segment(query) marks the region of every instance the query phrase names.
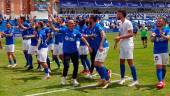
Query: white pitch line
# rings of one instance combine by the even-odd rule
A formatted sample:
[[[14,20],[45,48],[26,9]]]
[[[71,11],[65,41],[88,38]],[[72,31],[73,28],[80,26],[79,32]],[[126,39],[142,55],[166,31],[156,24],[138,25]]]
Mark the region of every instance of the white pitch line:
[[[45,92],[33,94],[27,95],[24,96],[37,96],[47,94],[53,93],[66,91],[71,90],[81,89],[84,88],[95,87],[96,85],[97,84],[93,84],[89,85],[80,87],[77,87],[65,89],[56,90]],[[125,80],[132,80],[132,78],[128,76],[124,76],[126,77]],[[111,83],[115,83],[121,80],[113,80],[115,81],[111,81]],[[120,74],[114,73],[111,74],[115,75],[120,76]],[[97,74],[97,73],[93,75],[95,76],[99,75]]]
[[[48,94],[52,93],[61,92],[68,91],[69,90],[73,90],[85,88],[94,87],[96,86],[96,84],[92,84],[90,85],[79,87],[77,87],[65,89],[56,90],[45,92],[33,94],[27,95],[24,96],[36,96]],[[111,83],[115,83],[119,81],[120,80],[113,80],[115,81],[111,81]],[[128,77],[130,78],[126,78],[125,80],[131,80],[133,78]]]

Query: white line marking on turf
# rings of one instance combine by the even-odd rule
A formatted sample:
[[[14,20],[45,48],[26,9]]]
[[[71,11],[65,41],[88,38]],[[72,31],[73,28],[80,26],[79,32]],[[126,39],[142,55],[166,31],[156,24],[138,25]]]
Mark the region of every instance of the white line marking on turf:
[[[63,91],[73,90],[85,88],[94,87],[96,86],[96,84],[93,84],[89,85],[80,87],[76,87],[65,89],[56,90],[45,92],[33,94],[27,95],[24,96],[37,96],[47,94],[59,92],[65,92]],[[126,77],[125,80],[132,80],[132,78],[128,76],[124,76]],[[111,83],[115,83],[119,81],[120,80],[113,80],[115,81],[111,81]],[[114,73],[111,74],[115,75],[120,76],[120,74]]]
[[[24,95],[27,96],[37,96],[47,94],[53,93],[66,91],[71,90],[81,89],[84,88],[95,87],[96,85],[97,84],[93,84],[89,85],[80,87],[77,87],[65,89],[56,90],[45,92],[33,94],[29,95]],[[115,81],[111,81],[111,83],[115,83],[119,81],[120,80],[113,80]],[[126,78],[125,80],[131,80],[133,78],[128,77],[130,78]]]

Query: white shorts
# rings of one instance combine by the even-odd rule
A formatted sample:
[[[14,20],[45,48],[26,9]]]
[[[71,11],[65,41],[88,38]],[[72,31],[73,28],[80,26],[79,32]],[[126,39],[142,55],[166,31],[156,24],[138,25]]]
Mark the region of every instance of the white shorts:
[[[88,55],[89,51],[87,46],[85,44],[84,46],[80,46],[79,49],[79,55]]]
[[[40,48],[42,49],[38,50],[38,60],[41,62],[46,62],[47,58],[48,50],[48,48]]]
[[[169,62],[169,54],[167,53],[163,53],[161,54],[154,54],[154,61],[155,65],[161,65],[159,64],[163,65],[167,65]]]
[[[133,53],[134,47],[128,47],[130,48],[126,47],[128,48],[124,47],[120,47],[120,59],[133,59]]]
[[[55,44],[54,46],[53,55],[63,55],[63,43],[58,43],[60,44]]]
[[[96,56],[95,57],[95,61],[102,62],[104,62],[107,56],[109,50],[109,46],[108,48],[104,48],[104,51],[100,52],[98,49]]]
[[[31,44],[31,39],[27,39],[29,40],[23,40],[22,45],[23,50],[29,50],[29,48]]]
[[[35,55],[37,55],[37,53],[36,53],[38,50],[36,46],[30,46],[28,52],[28,54]]]
[[[48,51],[50,51],[54,50],[54,44],[50,44],[49,46],[48,44]]]
[[[6,52],[14,52],[15,47],[14,44],[10,44],[12,45],[6,45]]]

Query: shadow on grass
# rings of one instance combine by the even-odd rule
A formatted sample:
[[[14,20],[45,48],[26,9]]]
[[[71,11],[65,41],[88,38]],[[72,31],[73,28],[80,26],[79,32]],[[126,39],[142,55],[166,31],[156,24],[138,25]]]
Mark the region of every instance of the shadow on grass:
[[[27,76],[29,77],[16,78],[12,78],[12,80],[21,80],[25,82],[28,82],[30,80],[41,80],[41,77],[35,76]]]
[[[136,47],[133,49],[145,49],[147,48],[140,47]]]
[[[151,90],[155,89],[155,85],[150,85],[152,84],[148,85],[140,85],[136,86],[137,90]]]
[[[42,90],[43,89],[48,90],[52,90],[50,89],[56,90],[56,88],[61,88],[57,90],[62,90],[62,88],[66,89],[70,89],[70,86],[72,86],[72,84],[67,84],[63,86],[64,85],[58,84],[59,85],[55,84],[53,85],[47,86],[34,88],[29,89],[24,91],[25,92],[35,90]]]

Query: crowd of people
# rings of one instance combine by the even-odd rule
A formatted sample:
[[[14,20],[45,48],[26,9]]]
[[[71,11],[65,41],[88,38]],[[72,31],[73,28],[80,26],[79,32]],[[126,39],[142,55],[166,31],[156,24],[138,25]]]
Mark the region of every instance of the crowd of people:
[[[44,79],[50,79],[50,74],[51,70],[50,61],[48,54],[50,51],[52,54],[52,60],[56,62],[59,69],[61,62],[64,66],[62,74],[61,82],[62,86],[67,84],[67,79],[66,79],[71,60],[73,66],[72,81],[73,86],[79,86],[79,81],[78,83],[77,79],[79,64],[79,59],[80,59],[84,69],[81,73],[86,75],[88,78],[93,79],[93,76],[92,76],[94,68],[95,68],[100,77],[100,78],[96,86],[100,86],[103,88],[107,88],[111,84],[110,80],[111,76],[111,72],[104,63],[108,54],[109,49],[109,45],[106,36],[104,28],[99,23],[100,20],[97,15],[90,15],[89,17],[83,18],[84,17],[74,18],[69,17],[67,18],[63,18],[59,16],[53,17],[52,12],[48,9],[49,13],[48,22],[44,21],[35,21],[36,17],[30,18],[28,23],[25,19],[25,17],[21,17],[16,21],[18,22],[17,26],[13,26],[8,21],[6,24],[6,30],[0,34],[2,38],[3,36],[6,40],[6,50],[9,62],[8,68],[9,67],[15,68],[17,65],[17,61],[14,53],[15,49],[14,36],[13,27],[19,28],[22,34],[22,39],[23,37],[22,43],[23,53],[25,57],[26,65],[27,70],[31,70],[34,68],[32,55],[37,57],[38,67],[37,69],[40,70],[44,69],[45,75]],[[134,34],[133,31],[133,26],[131,21],[126,18],[127,14],[125,10],[118,10],[117,13],[117,19],[120,21],[119,26],[119,35],[115,37],[115,43],[114,48],[116,49],[119,43],[120,45],[120,71],[121,79],[118,83],[122,86],[125,82],[125,61],[127,60],[128,64],[130,68],[133,79],[132,83],[128,85],[131,87],[139,84],[137,76],[137,71],[134,64],[133,59],[134,44],[133,39]],[[166,72],[166,66],[168,63],[168,41],[170,38],[170,29],[166,27],[166,19],[160,16],[157,20],[155,29],[151,33],[151,39],[154,44],[154,59],[156,67],[158,80],[160,82],[155,86],[159,89],[165,88],[165,82],[164,80]],[[142,42],[145,49],[147,46],[147,29],[143,24],[140,30]],[[88,56],[90,53],[90,61]],[[1,42],[0,44],[1,48],[2,48]]]

